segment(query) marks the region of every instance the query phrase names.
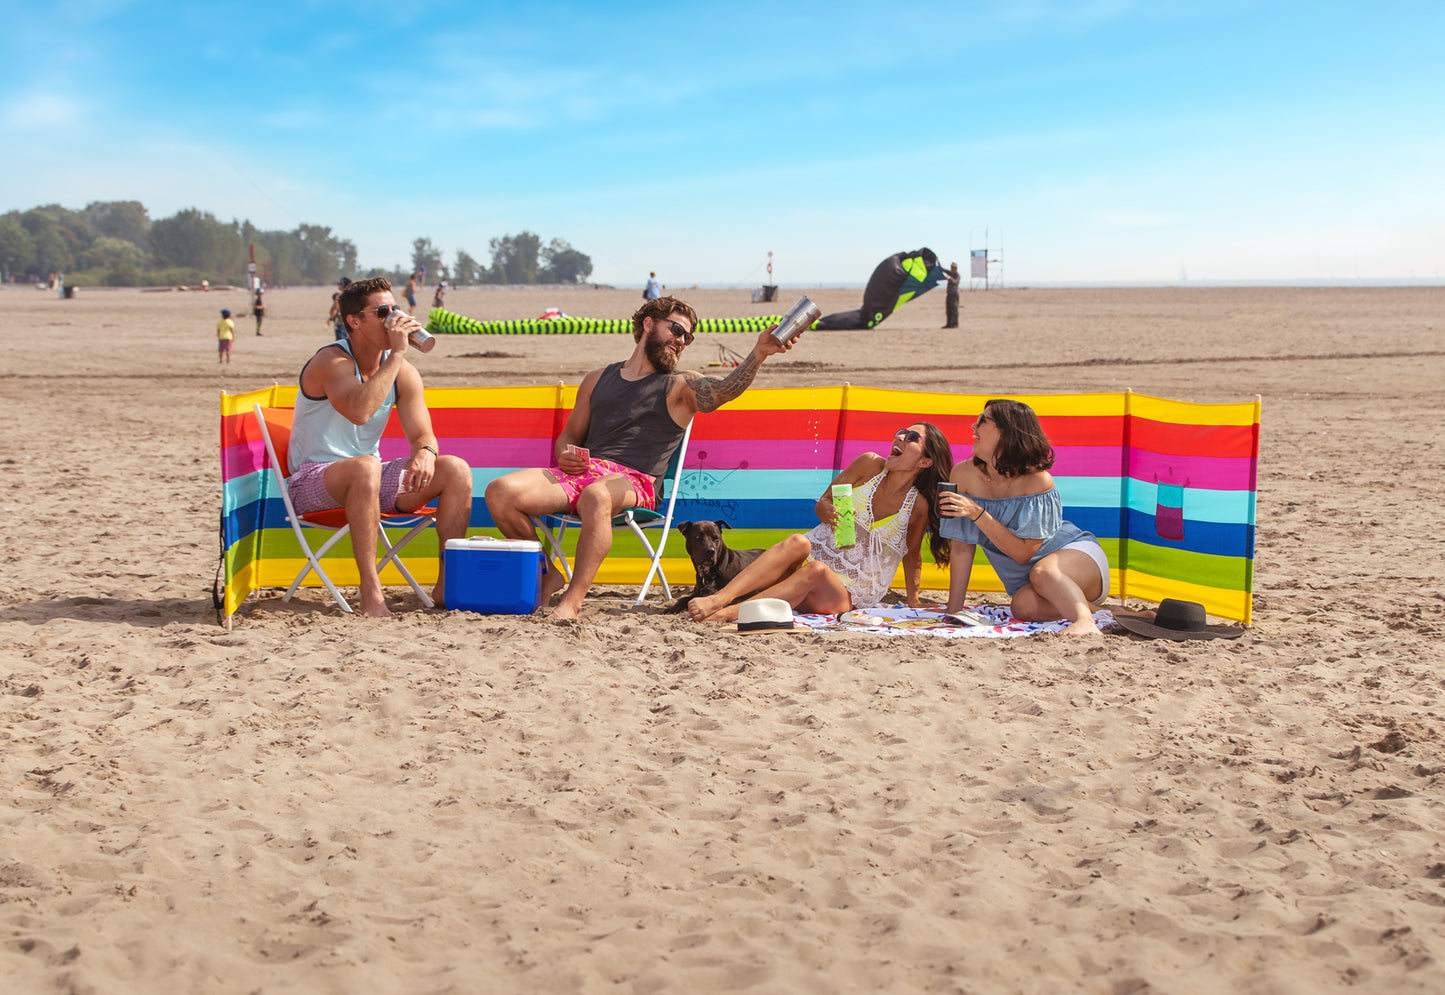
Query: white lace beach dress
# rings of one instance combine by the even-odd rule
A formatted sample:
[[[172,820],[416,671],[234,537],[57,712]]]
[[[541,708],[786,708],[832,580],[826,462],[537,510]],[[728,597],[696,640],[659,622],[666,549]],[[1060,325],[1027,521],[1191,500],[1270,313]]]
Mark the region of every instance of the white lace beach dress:
[[[822,523],[806,534],[812,546],[810,559],[821,562],[836,574],[848,590],[855,608],[878,606],[887,591],[907,550],[908,523],[918,494],[916,488],[910,488],[897,513],[879,524],[873,521],[872,496],[887,471],[880,473],[854,489],[855,519],[857,541],[854,546],[841,548],[836,547],[834,527]]]

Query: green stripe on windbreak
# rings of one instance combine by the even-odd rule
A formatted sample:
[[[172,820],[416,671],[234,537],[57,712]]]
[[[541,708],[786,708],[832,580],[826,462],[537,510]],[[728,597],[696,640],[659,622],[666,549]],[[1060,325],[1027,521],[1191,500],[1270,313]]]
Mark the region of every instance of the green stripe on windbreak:
[[[1162,578],[1233,591],[1249,590],[1248,584],[1252,583],[1252,561],[1243,557],[1222,556],[1165,548],[1130,539],[1128,550],[1128,568]]]

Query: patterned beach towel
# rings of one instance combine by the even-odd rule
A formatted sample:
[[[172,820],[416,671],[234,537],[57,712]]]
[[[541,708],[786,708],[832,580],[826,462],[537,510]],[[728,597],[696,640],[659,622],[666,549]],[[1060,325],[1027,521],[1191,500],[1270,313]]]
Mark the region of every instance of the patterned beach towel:
[[[850,631],[892,636],[918,634],[956,638],[1007,638],[1062,631],[1069,625],[1068,621],[1028,622],[1015,620],[1007,606],[982,605],[953,616],[937,611],[904,607],[881,607],[856,610],[838,615],[814,614],[795,614],[795,625],[800,624],[816,631]],[[1111,611],[1099,611],[1094,613],[1094,621],[1101,629],[1113,626],[1115,621]]]

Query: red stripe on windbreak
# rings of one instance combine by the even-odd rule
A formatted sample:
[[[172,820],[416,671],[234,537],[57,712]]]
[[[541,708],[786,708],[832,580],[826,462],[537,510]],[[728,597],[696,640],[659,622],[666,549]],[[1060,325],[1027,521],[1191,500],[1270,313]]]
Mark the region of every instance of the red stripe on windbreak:
[[[1255,452],[1256,425],[1198,425],[1160,422],[1137,417],[1132,417],[1131,443],[1134,447],[1161,454],[1236,458],[1251,458]]]
[[[795,409],[733,410],[722,409],[716,412],[700,414],[694,422],[693,440],[719,439],[751,439],[758,440],[777,439],[818,438],[835,439],[841,415],[837,410],[801,410]]]
[[[439,438],[551,438],[565,423],[567,412],[551,408],[432,408],[430,412],[434,434]],[[384,435],[388,437],[401,437],[405,435],[394,411],[389,419]]]
[[[977,415],[949,415],[914,418],[909,413],[865,411],[848,411],[847,416],[847,437],[852,440],[873,439],[891,439],[894,433],[915,421],[930,421],[938,427],[955,447],[971,445],[972,429]],[[1041,428],[1053,446],[1122,446],[1123,424],[1121,416],[1104,415],[1100,416],[1040,416]]]
[[[243,413],[230,414],[222,416],[221,431],[221,448],[225,449],[237,445],[260,440],[260,434],[253,410]]]

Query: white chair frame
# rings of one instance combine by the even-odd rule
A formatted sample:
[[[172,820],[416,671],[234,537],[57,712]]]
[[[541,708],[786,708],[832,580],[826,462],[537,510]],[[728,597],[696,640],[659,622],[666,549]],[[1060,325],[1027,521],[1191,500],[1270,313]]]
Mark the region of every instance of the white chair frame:
[[[320,580],[337,604],[346,612],[353,612],[352,608],[322,567],[320,561],[334,545],[350,534],[350,523],[334,526],[308,520],[294,508],[286,482],[286,474],[276,452],[265,418],[263,407],[258,402],[255,406],[255,413],[268,456],[271,479],[279,492],[285,508],[287,520],[307,561],[306,565],[291,583],[283,597],[283,601],[289,602],[308,574],[314,570]],[[392,562],[427,608],[435,607],[432,598],[417,582],[399,556],[400,551],[414,538],[435,523],[435,512],[383,514],[378,530],[380,542],[386,552],[377,565],[378,573]],[[333,533],[319,548],[313,550],[304,533],[310,529]],[[388,521],[399,527],[413,526],[399,541],[392,543],[386,533]]]
[[[635,608],[645,601],[655,576],[660,582],[665,600],[672,600],[672,593],[661,563],[672,526],[673,515],[681,481],[683,466],[693,423],[689,422],[664,476],[663,481],[665,511],[660,513],[636,508],[628,508],[611,520],[613,530],[628,528],[638,539],[651,561],[649,569],[638,596],[632,604]],[[549,559],[558,562],[568,583],[572,576],[571,566],[562,547],[562,539],[568,527],[581,525],[581,519],[571,514],[550,514],[542,516],[534,516],[533,520],[544,536]],[[662,533],[655,548],[647,538],[645,530],[660,528]]]

